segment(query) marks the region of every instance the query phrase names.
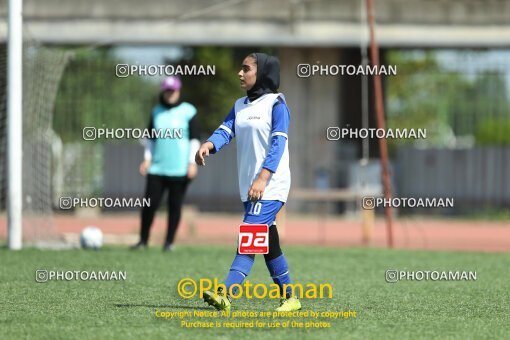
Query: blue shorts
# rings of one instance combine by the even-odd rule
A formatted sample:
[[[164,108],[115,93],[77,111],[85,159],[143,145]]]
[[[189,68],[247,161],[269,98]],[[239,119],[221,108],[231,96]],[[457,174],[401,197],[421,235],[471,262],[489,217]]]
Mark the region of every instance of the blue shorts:
[[[245,213],[243,223],[256,224],[266,224],[269,226],[271,226],[275,220],[277,214],[285,203],[275,200],[262,200],[260,201],[253,202],[249,201],[243,202],[245,209]]]

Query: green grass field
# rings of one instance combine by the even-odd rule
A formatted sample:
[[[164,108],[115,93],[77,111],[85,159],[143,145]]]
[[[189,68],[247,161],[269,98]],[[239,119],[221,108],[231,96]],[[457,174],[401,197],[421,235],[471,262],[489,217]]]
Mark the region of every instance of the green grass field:
[[[383,250],[379,249],[329,249],[313,247],[285,247],[294,281],[304,283],[331,283],[334,288],[334,299],[302,300],[303,310],[318,311],[357,311],[357,318],[320,320],[332,323],[328,329],[279,328],[227,329],[193,329],[181,328],[179,319],[163,319],[155,317],[155,311],[179,311],[210,310],[199,298],[188,300],[180,298],[176,291],[177,282],[183,278],[217,277],[223,279],[232,260],[233,249],[229,247],[181,246],[174,254],[162,253],[159,248],[138,252],[131,252],[123,248],[106,248],[99,251],[66,250],[58,251],[27,249],[18,252],[0,251],[1,266],[0,295],[1,306],[0,323],[2,339],[37,338],[65,339],[72,338],[165,338],[270,339],[314,338],[321,339],[356,338],[362,339],[415,338],[452,338],[467,339],[490,338],[508,338],[510,331],[510,254],[495,254]],[[385,283],[385,270],[394,268],[404,270],[477,270],[477,281],[432,281]],[[36,269],[59,270],[126,270],[128,280],[115,282],[79,281],[52,281],[45,283],[35,283]],[[258,311],[273,310],[279,302],[275,300],[243,299],[235,300],[235,310],[249,310]],[[271,284],[262,256],[258,256],[249,281],[255,283]],[[302,319],[279,318],[275,321],[310,321]]]

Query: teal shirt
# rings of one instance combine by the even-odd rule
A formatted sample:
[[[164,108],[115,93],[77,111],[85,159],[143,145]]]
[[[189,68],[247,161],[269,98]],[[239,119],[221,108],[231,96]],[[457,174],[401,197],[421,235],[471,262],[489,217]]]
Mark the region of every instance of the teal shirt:
[[[154,129],[165,131],[165,129],[170,129],[174,131],[182,130],[182,139],[177,132],[172,138],[158,138],[153,140],[154,144],[152,152],[152,160],[148,172],[149,174],[167,176],[186,176],[189,162],[190,140],[189,121],[194,117],[197,112],[196,108],[192,105],[186,102],[182,102],[181,104],[175,107],[168,109],[160,105],[156,105],[152,112],[152,123]]]

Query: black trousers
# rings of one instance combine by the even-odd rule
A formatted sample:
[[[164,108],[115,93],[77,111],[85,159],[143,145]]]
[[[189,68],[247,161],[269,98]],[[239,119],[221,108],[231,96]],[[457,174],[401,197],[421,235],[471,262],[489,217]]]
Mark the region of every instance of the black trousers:
[[[147,177],[145,198],[150,199],[150,207],[142,207],[141,218],[141,227],[140,240],[144,243],[148,243],[151,226],[156,212],[160,204],[164,192],[168,190],[168,198],[167,202],[168,212],[167,232],[165,244],[172,244],[181,218],[181,213],[184,197],[190,180],[186,176],[180,177],[174,177],[154,175],[148,174]]]

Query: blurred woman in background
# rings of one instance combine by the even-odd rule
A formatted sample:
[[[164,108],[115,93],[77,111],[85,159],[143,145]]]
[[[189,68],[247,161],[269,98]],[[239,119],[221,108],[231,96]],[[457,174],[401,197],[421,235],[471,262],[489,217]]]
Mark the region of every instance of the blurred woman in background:
[[[150,199],[150,206],[143,208],[141,214],[141,229],[139,242],[132,247],[132,249],[146,248],[149,240],[150,228],[164,192],[168,192],[167,204],[168,208],[167,234],[163,247],[163,251],[172,251],[174,240],[181,217],[181,212],[185,194],[189,183],[197,175],[197,167],[194,160],[195,153],[200,147],[200,134],[196,108],[192,104],[180,101],[182,83],[178,77],[171,76],[164,79],[161,85],[159,103],[153,108],[148,129],[160,133],[156,138],[145,140],[144,160],[141,164],[139,170],[141,175],[147,177],[145,198]],[[165,138],[164,132],[168,129],[176,133],[172,133],[172,138]]]

